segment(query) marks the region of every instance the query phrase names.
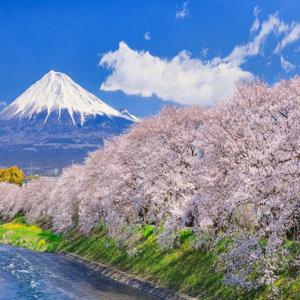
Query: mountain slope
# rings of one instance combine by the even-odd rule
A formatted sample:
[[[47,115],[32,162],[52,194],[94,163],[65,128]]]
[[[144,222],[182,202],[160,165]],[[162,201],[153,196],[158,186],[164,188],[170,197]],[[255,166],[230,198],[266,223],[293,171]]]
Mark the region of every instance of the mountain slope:
[[[62,73],[51,71],[29,88],[13,102],[0,112],[0,166],[8,164],[17,164],[22,159],[20,165],[24,164],[23,157],[28,157],[26,162],[39,160],[39,167],[44,168],[47,164],[47,156],[55,166],[56,155],[61,157],[57,167],[60,168],[72,161],[81,161],[88,151],[95,149],[103,144],[103,140],[119,134],[139,120],[126,110],[119,111],[111,107],[81,87],[68,76]],[[17,161],[8,163],[5,157],[12,157]],[[81,153],[73,157],[74,148]],[[43,162],[40,162],[40,156],[43,156]],[[32,155],[28,156],[28,152],[32,151]],[[5,155],[2,151],[9,151]],[[14,155],[17,151],[19,156]]]
[[[87,116],[105,115],[111,117],[123,117],[122,114],[99,99],[81,87],[65,74],[53,71],[50,71],[38,81],[29,88],[10,105],[3,110],[0,114],[0,119],[8,120],[14,118],[22,119],[23,118],[31,118],[38,114],[46,112],[44,123],[46,123],[51,113],[56,112],[59,120],[63,111],[67,111],[74,125],[80,120],[80,124],[83,125]],[[75,120],[74,114],[80,117]],[[127,114],[125,118],[129,119]]]

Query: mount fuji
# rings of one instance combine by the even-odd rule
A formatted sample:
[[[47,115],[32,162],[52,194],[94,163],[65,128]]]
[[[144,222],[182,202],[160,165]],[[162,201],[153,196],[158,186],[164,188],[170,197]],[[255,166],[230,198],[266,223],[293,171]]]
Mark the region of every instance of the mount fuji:
[[[103,144],[104,139],[120,134],[139,120],[126,110],[120,111],[113,108],[77,84],[67,75],[59,72],[51,71],[30,87],[14,101],[0,112],[0,166],[12,164],[17,164],[26,169],[34,167],[40,171],[59,169],[72,162],[78,162],[82,160],[88,151],[94,150]]]

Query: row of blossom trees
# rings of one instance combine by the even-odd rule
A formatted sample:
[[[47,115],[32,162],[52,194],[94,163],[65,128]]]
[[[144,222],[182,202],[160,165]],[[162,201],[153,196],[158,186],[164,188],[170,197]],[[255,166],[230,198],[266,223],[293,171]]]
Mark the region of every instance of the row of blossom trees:
[[[121,237],[119,233],[130,226],[149,224],[162,225],[169,234],[187,226],[200,238],[209,236],[213,244],[225,238],[230,240],[229,251],[222,256],[222,264],[227,275],[227,282],[251,288],[274,280],[278,270],[284,262],[282,247],[287,238],[297,240],[300,211],[300,77],[287,81],[283,81],[271,87],[261,82],[254,82],[236,86],[235,94],[212,108],[191,107],[187,108],[164,108],[160,115],[139,122],[126,133],[107,142],[104,147],[90,154],[83,165],[75,165],[65,169],[58,181],[34,180],[26,188],[0,182],[0,217],[11,218],[18,213],[24,213],[32,223],[44,217],[50,219],[54,230],[65,232],[75,227],[87,234],[101,221],[105,221],[111,235]],[[255,270],[258,275],[254,280],[251,275]],[[161,241],[168,238],[165,234]]]

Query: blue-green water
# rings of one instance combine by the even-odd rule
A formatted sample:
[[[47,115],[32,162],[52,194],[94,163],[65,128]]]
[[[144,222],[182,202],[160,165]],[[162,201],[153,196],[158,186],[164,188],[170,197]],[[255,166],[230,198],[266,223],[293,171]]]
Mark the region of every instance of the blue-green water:
[[[45,300],[43,299],[67,300],[71,299],[90,300],[98,299],[103,300],[154,300],[155,298],[143,294],[135,290],[119,284],[114,281],[104,277],[96,271],[90,269],[84,265],[73,261],[66,258],[62,255],[45,253],[37,253],[22,249],[4,245],[0,245],[0,300],[27,300],[32,299]]]

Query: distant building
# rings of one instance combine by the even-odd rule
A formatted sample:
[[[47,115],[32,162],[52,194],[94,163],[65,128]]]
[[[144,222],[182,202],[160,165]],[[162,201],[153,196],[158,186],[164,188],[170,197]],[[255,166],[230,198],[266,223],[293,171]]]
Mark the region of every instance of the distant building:
[[[23,182],[22,186],[28,186],[29,182],[32,180],[37,179],[42,179],[50,181],[56,181],[58,178],[58,176],[54,177],[56,176],[36,176],[31,179],[30,178],[30,177],[25,178],[24,182]]]
[[[58,179],[58,177],[56,176],[38,176],[38,178],[45,179],[45,180],[54,181]]]

